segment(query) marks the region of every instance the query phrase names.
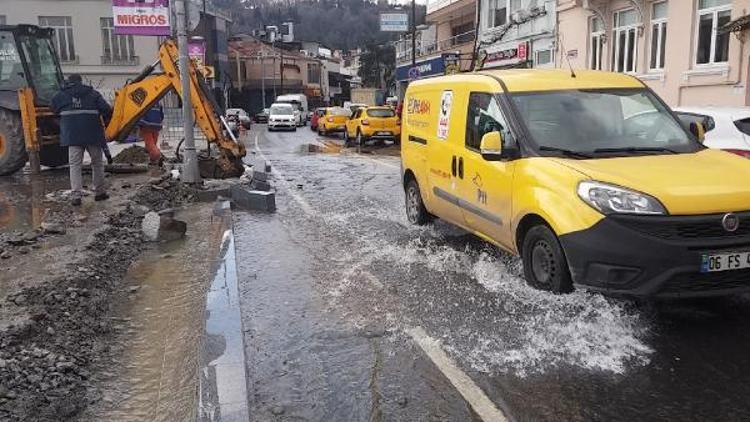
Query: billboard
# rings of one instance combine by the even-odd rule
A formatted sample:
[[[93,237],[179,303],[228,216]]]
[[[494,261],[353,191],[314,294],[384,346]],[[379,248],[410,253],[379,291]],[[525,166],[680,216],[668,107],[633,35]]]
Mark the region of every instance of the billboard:
[[[204,40],[190,40],[188,43],[188,53],[189,57],[195,61],[199,66],[203,66],[205,64],[206,44]]]
[[[380,30],[386,32],[405,32],[409,30],[409,20],[408,13],[402,12],[394,12],[390,13],[380,13]]]
[[[115,28],[114,33],[120,35],[134,35],[167,36],[171,35],[170,26],[170,17],[169,0],[113,0],[113,19]]]

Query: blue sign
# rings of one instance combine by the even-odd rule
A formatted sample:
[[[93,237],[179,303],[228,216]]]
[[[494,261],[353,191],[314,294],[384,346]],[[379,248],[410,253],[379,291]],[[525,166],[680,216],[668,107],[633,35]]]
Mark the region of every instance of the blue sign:
[[[419,78],[420,76],[420,74],[419,67],[411,67],[413,68],[409,68],[408,75],[409,79],[411,80],[415,80]]]
[[[417,78],[442,74],[444,74],[445,67],[445,63],[442,56],[440,56],[433,59],[417,62],[415,68],[410,64],[397,67],[396,72],[396,79],[399,81],[405,81],[416,78],[411,78],[414,72],[416,72]]]

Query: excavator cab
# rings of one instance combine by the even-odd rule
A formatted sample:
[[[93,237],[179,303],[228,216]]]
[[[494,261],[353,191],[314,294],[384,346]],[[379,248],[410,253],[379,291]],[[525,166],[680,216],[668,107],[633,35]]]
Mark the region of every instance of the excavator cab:
[[[40,164],[52,167],[66,164],[68,159],[65,149],[59,146],[59,119],[47,108],[53,96],[60,88],[63,82],[63,76],[57,56],[52,45],[53,30],[30,25],[16,25],[10,26],[0,25],[0,175],[12,174],[24,166],[29,158],[28,151],[33,149],[37,154]],[[37,141],[34,145],[27,144],[31,136]]]

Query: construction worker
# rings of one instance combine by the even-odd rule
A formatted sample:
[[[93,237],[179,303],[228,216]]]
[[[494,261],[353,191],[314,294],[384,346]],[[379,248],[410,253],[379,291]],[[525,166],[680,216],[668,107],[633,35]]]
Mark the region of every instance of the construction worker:
[[[139,127],[139,131],[144,141],[145,147],[148,152],[151,165],[157,166],[161,166],[163,162],[162,155],[158,145],[158,140],[164,118],[162,106],[158,103],[151,108],[145,114],[138,123]]]
[[[83,185],[82,166],[84,151],[90,155],[95,195],[94,200],[99,202],[109,198],[106,189],[104,174],[103,150],[102,146],[106,141],[104,130],[102,123],[108,124],[112,116],[112,109],[99,93],[91,87],[83,84],[81,76],[77,74],[71,74],[61,90],[55,94],[52,100],[51,107],[60,117],[60,145],[68,147],[72,205],[81,206]]]

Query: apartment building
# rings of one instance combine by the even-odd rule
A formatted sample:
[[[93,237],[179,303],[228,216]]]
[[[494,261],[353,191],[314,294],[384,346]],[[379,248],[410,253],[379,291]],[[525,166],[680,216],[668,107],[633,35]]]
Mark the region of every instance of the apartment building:
[[[573,67],[604,70],[629,73],[641,79],[672,106],[699,105],[742,106],[750,104],[748,89],[748,53],[742,26],[736,26],[737,32],[727,31],[726,25],[750,12],[750,0],[558,0],[560,43],[558,61],[569,61]]]
[[[539,67],[555,67],[556,0],[483,0],[480,6],[480,34],[478,46],[477,68],[486,69],[490,68]]]
[[[53,42],[65,74],[80,73],[89,84],[102,91],[105,96],[111,97],[114,90],[139,73],[145,65],[153,63],[158,56],[159,37],[120,35],[114,34],[111,0],[1,0],[0,5],[0,24],[32,24],[52,28],[56,31]],[[216,68],[216,84],[222,83],[228,70],[228,62],[226,36],[228,16],[208,1],[206,11],[193,34],[202,36],[207,42],[206,62]]]
[[[418,77],[434,76],[460,70],[469,70],[474,46],[476,22],[476,0],[437,0],[428,1],[424,26],[419,27],[416,36],[416,70],[410,70],[414,67],[412,61],[412,43],[410,35],[406,35],[395,43],[397,68],[396,77],[402,92],[409,80]]]

